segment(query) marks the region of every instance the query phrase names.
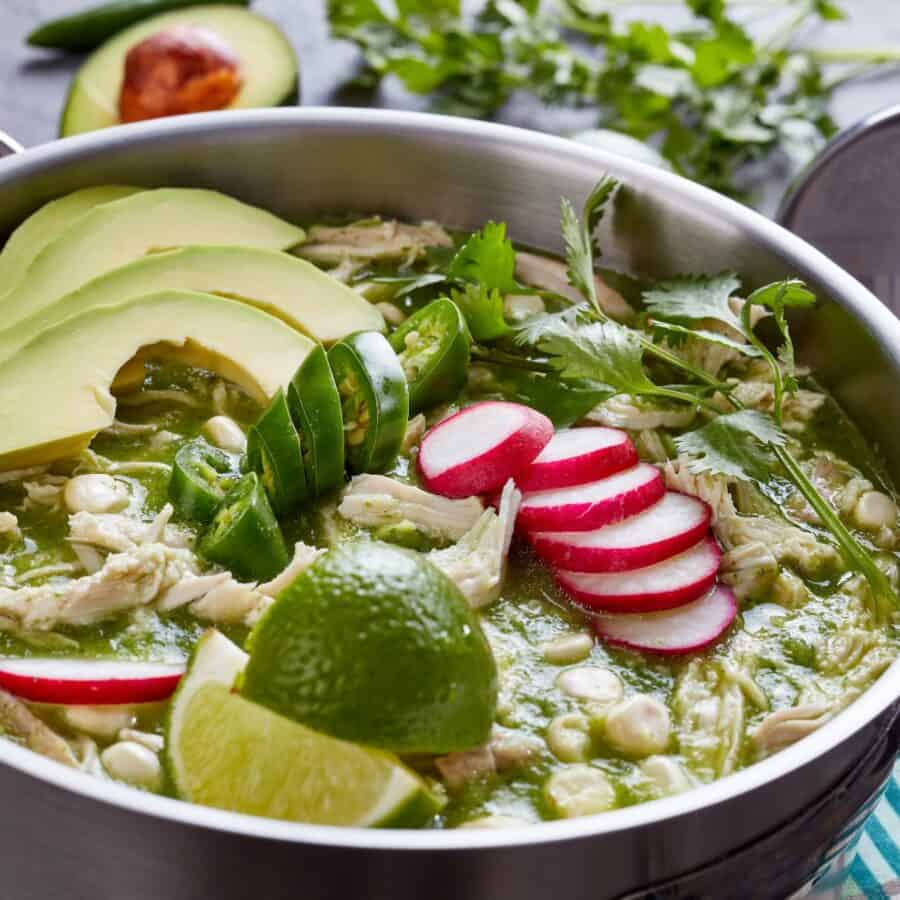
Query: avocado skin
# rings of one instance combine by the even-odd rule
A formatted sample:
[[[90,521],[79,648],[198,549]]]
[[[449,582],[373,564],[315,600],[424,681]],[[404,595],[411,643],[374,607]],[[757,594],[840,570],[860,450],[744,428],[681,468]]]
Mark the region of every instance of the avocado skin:
[[[75,14],[58,18],[43,24],[29,34],[25,40],[32,46],[71,51],[87,51],[95,48],[124,28],[157,14],[188,7],[206,4],[210,0],[117,0]],[[251,0],[215,0],[221,4],[248,6]]]

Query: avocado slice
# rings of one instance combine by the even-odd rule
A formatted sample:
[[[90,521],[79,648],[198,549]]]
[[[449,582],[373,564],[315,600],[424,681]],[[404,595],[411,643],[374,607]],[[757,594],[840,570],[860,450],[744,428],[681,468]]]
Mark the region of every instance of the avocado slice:
[[[304,260],[287,254],[258,248],[209,246],[191,246],[185,248],[149,255],[105,274],[0,332],[0,360],[7,359],[40,333],[88,310],[115,305],[131,298],[167,289],[200,291],[236,299],[261,308],[322,343],[330,344],[355,331],[385,330],[382,314],[359,294]]]
[[[120,199],[138,192],[142,188],[120,185],[102,185],[77,190],[45,204],[24,220],[10,236],[0,253],[0,296],[6,294],[17,284],[32,261],[46,246],[82,216],[98,205]]]
[[[97,207],[84,215],[48,245],[36,256],[18,285],[0,301],[3,324],[7,327],[53,303],[96,277],[149,253],[191,244],[206,243],[233,246],[260,247],[276,250],[290,248],[304,239],[304,231],[267,212],[211,190],[183,188],[161,188],[142,192]]]
[[[132,299],[116,306],[88,311],[42,334],[0,365],[0,470],[38,464],[75,453],[87,446],[95,434],[113,422],[116,404],[110,389],[118,371],[142,349],[153,346],[216,372],[239,384],[263,405],[282,387],[287,387],[298,366],[315,345],[310,340],[271,315],[246,304],[198,292],[166,291]]]
[[[226,41],[240,59],[243,85],[235,100],[228,108],[247,108],[279,106],[296,98],[298,81],[296,57],[289,42],[275,24],[263,17],[240,7],[224,5],[206,5],[158,15],[130,27],[108,40],[87,59],[73,80],[60,122],[60,136],[67,136],[118,124],[118,101],[123,79],[125,57],[130,49],[145,38],[176,25],[192,25],[209,29]]]

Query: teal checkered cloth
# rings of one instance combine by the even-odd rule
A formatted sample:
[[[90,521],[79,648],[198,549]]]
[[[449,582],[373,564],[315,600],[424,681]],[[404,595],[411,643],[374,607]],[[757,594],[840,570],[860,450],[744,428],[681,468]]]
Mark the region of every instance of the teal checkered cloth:
[[[900,818],[900,762],[897,763],[884,795],[866,824],[858,845],[857,854],[851,865],[842,893],[842,900],[879,900],[883,898],[900,897]]]

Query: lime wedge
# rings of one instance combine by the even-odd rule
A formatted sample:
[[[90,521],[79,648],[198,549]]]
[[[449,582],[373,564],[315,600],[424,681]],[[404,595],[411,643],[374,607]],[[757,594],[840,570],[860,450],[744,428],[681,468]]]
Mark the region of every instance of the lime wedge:
[[[476,616],[452,580],[419,553],[376,541],[345,542],[322,556],[279,595],[254,628],[247,642],[251,657],[237,684],[242,696],[282,716],[339,739],[396,753],[440,754],[478,747],[489,739],[496,706],[497,672],[493,655]]]
[[[440,807],[422,780],[392,755],[324,736],[232,693],[232,684],[247,662],[247,655],[218,632],[210,629],[199,640],[188,669],[173,700],[166,729],[166,761],[180,799],[242,813],[308,823],[350,826],[415,827],[424,824]]]

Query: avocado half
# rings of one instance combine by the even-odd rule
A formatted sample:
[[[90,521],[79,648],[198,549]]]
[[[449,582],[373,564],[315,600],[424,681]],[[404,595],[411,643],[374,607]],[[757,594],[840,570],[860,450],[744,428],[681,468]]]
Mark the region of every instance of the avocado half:
[[[297,61],[292,47],[280,29],[268,19],[240,7],[221,5],[192,7],[152,17],[121,32],[102,45],[87,59],[73,80],[60,122],[60,136],[65,137],[118,124],[118,101],[123,79],[125,58],[130,48],[150,36],[175,25],[191,25],[209,29],[226,41],[240,59],[244,83],[230,109],[273,107],[296,101],[299,95]]]
[[[204,293],[172,290],[132,298],[114,306],[90,309],[43,332],[12,357],[0,364],[0,470],[20,468],[75,454],[88,445],[96,433],[112,424],[117,403],[111,392],[120,370],[145,348],[165,345],[166,351],[190,364],[209,369],[242,386],[259,404],[266,404],[279,388],[287,387],[299,365],[316,344],[276,317],[247,304]]]

